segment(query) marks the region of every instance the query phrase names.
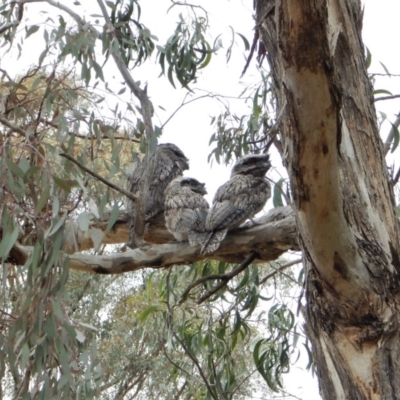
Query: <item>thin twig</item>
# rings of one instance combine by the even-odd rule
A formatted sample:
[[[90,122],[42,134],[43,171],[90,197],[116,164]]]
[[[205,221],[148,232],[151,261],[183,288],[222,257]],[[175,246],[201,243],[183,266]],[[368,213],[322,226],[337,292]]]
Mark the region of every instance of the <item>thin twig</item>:
[[[98,180],[105,184],[109,187],[119,192],[124,195],[132,201],[135,202],[137,201],[137,197],[130,192],[123,188],[107,180],[98,174],[88,168],[81,163],[77,160],[68,154],[64,153],[59,153],[59,156],[66,158],[71,161],[84,171],[88,173],[94,177]]]
[[[23,0],[24,3],[31,3],[44,1],[49,4],[64,11],[74,18],[77,22],[83,25],[86,21],[82,18],[81,18],[79,14],[76,13],[71,9],[63,4],[63,2],[52,0]],[[100,33],[92,27],[90,28],[97,32],[98,36],[100,36]]]
[[[297,259],[283,265],[278,268],[274,269],[276,270],[270,273],[260,280],[259,285],[261,285],[274,276],[279,273],[288,268],[301,262],[302,262],[302,259]]]
[[[221,278],[221,282],[216,285],[199,298],[196,303],[199,304],[203,303],[206,300],[227,284],[230,280],[248,267],[257,257],[257,252],[253,251],[238,267],[234,269],[230,272],[226,274]]]
[[[189,93],[187,93],[180,106],[170,115],[166,121],[162,124],[161,129],[162,130],[169,121],[175,116],[178,111],[186,105],[191,103],[197,100],[204,98],[213,97],[213,95],[209,94],[203,95],[190,100],[186,102],[185,101],[187,95],[188,97]]]
[[[396,95],[388,96],[386,96],[374,99],[374,103],[375,102],[383,100],[390,100],[398,98],[400,98],[400,94]]]
[[[25,138],[27,138],[28,137],[27,132],[26,132],[20,128],[10,123],[7,119],[0,117],[0,122],[4,125],[11,129],[11,130],[16,132],[18,133]]]
[[[257,27],[257,26],[253,29],[255,29],[255,31],[252,43],[250,50],[249,56],[247,58],[246,63],[243,70],[241,74],[241,77],[243,77],[247,70],[254,55],[255,49],[257,45],[259,38],[259,31]]]
[[[200,278],[190,284],[186,289],[182,295],[181,298],[178,303],[179,304],[183,303],[186,299],[193,288],[206,282],[212,280],[226,280],[228,275],[224,274],[214,274],[216,275],[211,275]]]
[[[136,143],[140,143],[140,140],[133,139],[125,136],[117,136],[107,135],[105,134],[99,137],[102,140],[114,139],[112,140],[124,140]],[[77,138],[86,139],[90,139],[95,136],[92,135],[78,134],[71,131],[67,131],[66,133]],[[49,121],[41,117],[40,122],[41,122],[45,125],[50,126],[56,129],[59,129],[59,125],[51,121]]]
[[[368,75],[373,76],[379,76],[396,77],[400,77],[400,74],[383,73],[368,73]]]
[[[196,366],[210,394],[213,398],[213,399],[218,400],[209,383],[206,376],[205,376],[201,367],[197,359],[186,346],[176,333],[173,333],[173,335],[180,345],[181,345],[185,352]]]

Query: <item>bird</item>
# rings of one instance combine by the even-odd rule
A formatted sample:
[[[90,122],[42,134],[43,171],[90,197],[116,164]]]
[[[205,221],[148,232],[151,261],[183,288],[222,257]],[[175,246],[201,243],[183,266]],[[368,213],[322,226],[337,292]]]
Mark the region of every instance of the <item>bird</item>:
[[[133,194],[138,197],[143,193],[146,175],[152,161],[154,161],[154,167],[152,175],[148,178],[150,183],[147,189],[146,203],[144,207],[145,211],[145,220],[146,222],[160,213],[164,211],[165,190],[169,183],[175,178],[182,175],[185,170],[189,169],[189,161],[180,148],[174,144],[170,143],[166,143],[157,145],[155,153],[151,156],[150,161],[147,154],[128,178],[127,183],[127,189]],[[137,203],[128,199],[127,208],[130,220],[129,227],[129,246],[134,248],[135,226]]]
[[[201,254],[206,254],[217,250],[220,244],[225,237],[228,231],[239,227],[246,219],[251,218],[260,211],[271,196],[271,184],[266,180],[265,175],[271,166],[269,158],[269,154],[250,154],[243,157],[237,161],[232,169],[230,179],[218,189],[213,200],[212,206],[207,216],[205,224],[205,228],[208,233],[202,244]]]
[[[193,178],[187,177],[178,177],[170,182],[165,192],[165,200],[164,211],[166,227],[174,236],[179,242],[189,241],[190,246],[195,246],[202,243],[205,229],[205,222],[209,209],[209,205],[206,199],[203,197],[207,192],[204,184]]]

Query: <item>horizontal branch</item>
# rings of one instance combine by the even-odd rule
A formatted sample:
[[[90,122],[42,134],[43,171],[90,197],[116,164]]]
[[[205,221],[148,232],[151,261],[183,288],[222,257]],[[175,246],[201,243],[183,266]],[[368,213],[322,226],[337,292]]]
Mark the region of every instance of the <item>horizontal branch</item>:
[[[22,136],[26,138],[27,136],[26,132],[20,128],[16,126],[11,123],[6,119],[2,117],[0,117],[0,123],[11,129],[11,130],[16,132],[20,134]]]
[[[150,243],[141,248],[102,256],[78,253],[69,255],[71,269],[95,273],[113,274],[139,270],[146,268],[161,268],[192,263],[204,258],[200,253],[200,246],[191,246],[186,242],[173,242],[173,236],[165,229],[163,215],[151,220],[145,234],[145,240]],[[281,207],[273,209],[257,220],[255,225],[238,229],[229,233],[217,251],[208,255],[207,258],[232,263],[242,263],[254,250],[257,254],[257,259],[253,262],[262,263],[275,260],[288,250],[299,250],[298,237],[294,213],[290,207]],[[67,222],[64,232],[64,251],[69,252],[87,250],[94,247],[93,238],[103,232],[102,244],[127,243],[129,234],[127,213],[122,212],[110,232],[103,234],[107,226],[107,221],[95,222],[90,223],[89,231],[83,232],[78,229],[76,220]],[[23,265],[30,252],[31,248],[22,246],[14,246],[10,258],[17,261],[18,265]]]
[[[294,214],[290,207],[283,207],[278,209],[274,209],[259,219],[256,224],[248,228],[241,228],[229,233],[217,251],[209,255],[208,258],[225,262],[240,263],[244,261],[252,251],[257,252],[257,258],[254,262],[267,262],[276,259],[288,250],[298,250],[298,238]],[[139,249],[130,250],[123,253],[101,256],[75,254],[70,256],[70,269],[99,273],[120,273],[148,268],[161,268],[190,263],[198,261],[204,258],[200,253],[200,246],[191,246],[186,242],[171,242],[162,244],[154,245],[149,244]],[[160,226],[154,230],[150,227],[147,232],[147,240],[157,241],[158,237],[150,236],[150,232],[166,235]]]
[[[204,293],[196,302],[198,304],[202,304],[206,300],[216,293],[225,286],[227,285],[227,283],[237,275],[246,269],[257,257],[257,253],[253,251],[240,265],[224,275],[226,276],[222,278],[220,282]]]
[[[385,100],[390,100],[400,98],[400,94],[396,94],[398,95],[393,95],[387,96],[376,98],[375,97],[374,102]]]

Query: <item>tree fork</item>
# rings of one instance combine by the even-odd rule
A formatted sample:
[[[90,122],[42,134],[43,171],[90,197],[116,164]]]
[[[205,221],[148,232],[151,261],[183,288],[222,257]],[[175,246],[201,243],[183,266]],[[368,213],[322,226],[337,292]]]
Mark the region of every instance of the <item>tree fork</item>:
[[[313,345],[315,362],[319,373],[321,394],[326,399],[400,399],[399,338],[399,233],[398,222],[394,212],[394,197],[388,178],[384,157],[384,149],[378,131],[371,87],[366,70],[361,33],[362,12],[359,0],[341,0],[304,2],[265,0],[257,0],[255,6],[260,40],[265,47],[271,68],[279,111],[284,112],[281,136],[293,194],[296,217],[307,270],[307,295],[306,330]]]

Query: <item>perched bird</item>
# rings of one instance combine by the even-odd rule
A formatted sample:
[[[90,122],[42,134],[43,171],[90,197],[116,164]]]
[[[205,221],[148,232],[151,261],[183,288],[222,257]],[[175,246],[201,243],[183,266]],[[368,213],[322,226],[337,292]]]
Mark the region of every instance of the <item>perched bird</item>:
[[[153,173],[149,180],[150,184],[147,190],[145,209],[145,220],[147,221],[156,215],[164,211],[165,190],[169,183],[175,178],[182,175],[183,171],[189,169],[188,160],[182,151],[175,145],[170,143],[158,145],[156,150],[150,160],[155,163]],[[148,157],[146,155],[128,178],[127,189],[136,196],[140,196],[144,189],[146,171],[148,171],[150,164]],[[130,228],[129,243],[133,246],[134,232],[134,227],[136,216],[137,203],[128,200],[127,208],[130,215]]]
[[[251,218],[261,210],[271,195],[271,187],[265,176],[271,165],[268,154],[256,155],[252,154],[245,156],[236,162],[232,170],[230,180],[224,184],[218,189],[213,201],[213,205],[207,216],[205,227],[208,232],[206,239],[202,244],[201,254],[211,253],[217,249],[229,230],[239,227],[246,219]]]
[[[205,184],[200,182],[193,178],[185,177],[177,177],[168,186],[165,192],[165,220],[168,231],[172,233],[178,241],[189,241],[190,245],[201,244],[204,239],[205,222],[209,209],[209,204],[203,196],[208,193],[205,188]]]

